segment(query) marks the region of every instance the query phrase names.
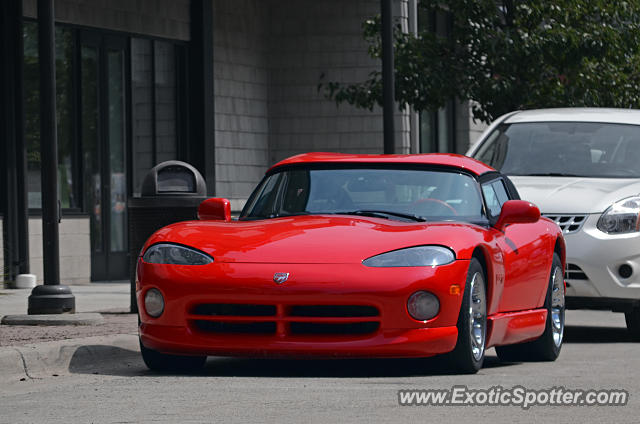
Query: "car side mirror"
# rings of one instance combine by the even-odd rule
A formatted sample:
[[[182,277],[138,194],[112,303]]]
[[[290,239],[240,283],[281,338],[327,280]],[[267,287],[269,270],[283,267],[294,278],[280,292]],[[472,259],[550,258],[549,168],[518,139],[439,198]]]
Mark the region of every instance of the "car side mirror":
[[[224,198],[209,198],[200,203],[198,210],[198,218],[201,220],[221,220],[227,222],[231,221],[231,213],[229,200]]]
[[[536,223],[540,218],[540,212],[537,206],[536,206],[530,202],[522,200],[509,200],[504,203],[499,217],[494,227],[502,232],[506,226],[510,224],[521,223]]]

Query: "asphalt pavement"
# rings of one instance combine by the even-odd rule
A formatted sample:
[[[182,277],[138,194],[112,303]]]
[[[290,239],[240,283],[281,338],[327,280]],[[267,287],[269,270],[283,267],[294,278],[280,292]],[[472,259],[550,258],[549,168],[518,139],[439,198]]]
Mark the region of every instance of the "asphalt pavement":
[[[141,360],[134,323],[122,333],[2,346],[0,353],[0,423],[67,422],[334,422],[546,422],[575,423],[594,422],[637,423],[640,410],[640,382],[636,376],[640,365],[640,343],[631,342],[625,328],[623,315],[597,311],[568,311],[565,345],[557,362],[501,363],[492,348],[488,351],[485,366],[477,375],[458,375],[435,360],[358,359],[354,360],[288,360],[209,358],[205,369],[193,375],[162,374],[148,371]],[[397,391],[407,389],[431,389],[446,390],[461,384],[475,390],[500,386],[507,389],[519,386],[534,390],[562,387],[569,389],[621,389],[629,392],[629,402],[623,406],[505,406],[399,406]],[[92,285],[73,289],[79,301],[84,296],[100,295],[111,300],[77,305],[84,312],[117,312],[128,307],[128,287]],[[11,308],[8,296],[25,296],[16,292],[0,295],[0,315]],[[96,333],[105,329],[104,325],[92,327]]]

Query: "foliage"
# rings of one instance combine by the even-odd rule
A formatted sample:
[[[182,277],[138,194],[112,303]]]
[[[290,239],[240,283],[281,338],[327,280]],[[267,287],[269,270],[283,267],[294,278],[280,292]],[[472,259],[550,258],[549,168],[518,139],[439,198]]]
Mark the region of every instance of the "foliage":
[[[613,2],[602,0],[502,0],[423,0],[419,2],[420,17],[447,17],[447,33],[432,30],[423,24],[417,35],[402,33],[397,25],[395,32],[395,79],[396,99],[401,109],[411,104],[416,110],[436,110],[453,98],[474,100],[474,118],[487,122],[510,110],[567,106],[590,106],[640,108],[640,0]],[[328,97],[364,108],[371,109],[382,101],[381,72],[373,71],[366,81],[353,84],[321,81],[320,87]],[[381,58],[380,19],[376,17],[365,22],[363,27],[371,58]]]

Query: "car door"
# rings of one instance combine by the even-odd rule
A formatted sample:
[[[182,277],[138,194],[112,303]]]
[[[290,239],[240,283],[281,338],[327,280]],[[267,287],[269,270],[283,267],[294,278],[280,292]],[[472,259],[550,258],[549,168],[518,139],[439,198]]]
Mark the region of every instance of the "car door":
[[[503,232],[494,229],[497,244],[502,251],[505,270],[505,278],[503,291],[498,308],[498,312],[504,312],[530,309],[538,307],[546,289],[549,259],[547,254],[548,248],[547,244],[540,234],[544,234],[544,223],[515,224],[508,225]],[[507,200],[511,200],[515,197],[507,187],[506,183],[502,176],[496,176],[481,182],[481,186],[489,217],[491,222],[495,222],[499,216],[503,205]]]

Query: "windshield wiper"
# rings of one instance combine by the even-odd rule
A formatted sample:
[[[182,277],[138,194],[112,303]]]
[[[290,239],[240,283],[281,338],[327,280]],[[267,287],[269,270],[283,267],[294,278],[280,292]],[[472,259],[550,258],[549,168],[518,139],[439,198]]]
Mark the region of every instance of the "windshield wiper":
[[[353,211],[341,212],[336,212],[336,214],[357,215],[365,216],[378,217],[389,219],[388,216],[398,217],[418,222],[425,222],[427,221],[424,217],[411,214],[407,214],[398,212],[381,210],[357,210]]]
[[[287,217],[304,215],[308,215],[311,213],[307,212],[296,212],[298,213],[294,213],[278,214],[274,213],[267,215],[250,215],[238,218],[240,219],[238,220],[255,220],[270,219],[282,217]]]
[[[269,215],[269,218],[288,217],[295,216],[308,215],[311,213],[309,212],[293,212],[291,213],[278,213]]]
[[[424,217],[415,215],[391,211],[377,210],[356,210],[354,211],[326,212],[304,212],[281,214],[271,214],[267,216],[247,216],[240,219],[243,220],[249,220],[270,219],[282,217],[286,217],[306,215],[324,215],[329,214],[334,215],[338,214],[366,216],[389,219],[389,216],[397,217],[418,222],[424,222],[428,221]]]

